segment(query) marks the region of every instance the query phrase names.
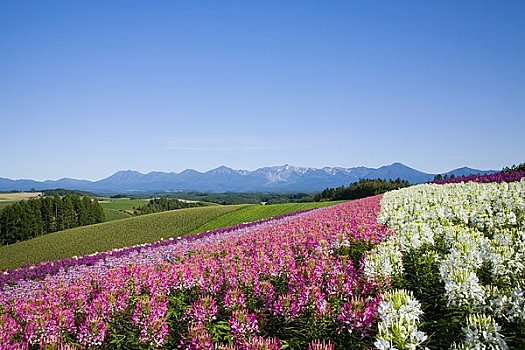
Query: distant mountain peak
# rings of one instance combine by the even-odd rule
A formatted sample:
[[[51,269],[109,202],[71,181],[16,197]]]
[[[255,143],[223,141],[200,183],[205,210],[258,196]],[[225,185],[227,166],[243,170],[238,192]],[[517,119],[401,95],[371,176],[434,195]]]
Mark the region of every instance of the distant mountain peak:
[[[119,171],[114,174],[127,175],[145,175],[138,171],[132,170],[127,170]]]
[[[236,171],[231,168],[230,168],[226,166],[222,165],[218,167],[207,172],[205,173],[218,174],[231,173],[235,173]]]
[[[398,162],[393,162],[395,163],[381,167],[382,168],[387,167],[401,169],[413,169],[402,163]]]
[[[137,171],[129,170],[122,170],[124,171],[119,171],[115,173],[107,178],[99,181],[104,181],[110,183],[126,182],[137,181],[142,178],[147,176]]]
[[[117,175],[145,175],[137,171],[128,169],[128,170],[117,171],[117,172],[112,175],[112,176]]]
[[[187,169],[183,170],[183,171],[179,173],[179,175],[186,174],[202,174],[196,170],[192,169]]]

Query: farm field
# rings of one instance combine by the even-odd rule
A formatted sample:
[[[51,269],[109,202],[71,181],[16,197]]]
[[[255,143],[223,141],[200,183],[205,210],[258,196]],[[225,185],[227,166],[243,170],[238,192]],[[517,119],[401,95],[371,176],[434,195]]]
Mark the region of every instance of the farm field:
[[[367,349],[525,349],[525,272],[525,179],[513,182],[483,183],[483,177],[478,182],[419,185],[311,211],[292,214],[254,223],[215,230],[75,259],[67,259],[4,273],[0,278],[0,337],[14,348],[28,345],[52,348],[68,343],[68,349],[95,348],[221,349],[226,350],[266,349],[320,350]],[[208,222],[234,222],[226,211]],[[239,206],[237,219],[247,217],[252,207]]]
[[[0,193],[0,210],[7,206],[15,203],[22,200],[25,200],[38,197],[43,193],[39,192],[16,192],[12,193],[11,192],[7,193]]]
[[[99,203],[104,210],[105,218],[105,222],[129,218],[133,216],[125,211],[131,210],[135,207],[139,207],[144,205],[148,203],[149,199],[141,199],[119,198],[99,198]]]
[[[0,193],[0,202],[5,201],[17,201],[29,199],[38,197],[42,195],[42,193],[40,192],[15,192],[11,193]]]

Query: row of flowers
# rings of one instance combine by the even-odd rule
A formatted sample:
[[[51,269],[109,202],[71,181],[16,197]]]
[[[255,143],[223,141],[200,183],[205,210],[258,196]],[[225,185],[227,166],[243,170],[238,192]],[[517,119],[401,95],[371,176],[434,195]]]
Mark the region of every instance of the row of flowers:
[[[378,196],[248,226],[204,234],[200,237],[130,249],[126,254],[111,254],[90,264],[71,264],[38,281],[25,278],[9,280],[0,293],[0,349],[41,348],[46,349],[107,348],[258,349],[277,349],[281,347],[322,350],[370,347],[374,343],[380,314],[389,315],[390,298],[382,299],[389,281],[371,280],[364,274],[363,256],[370,248],[387,239],[393,232],[376,221],[380,210],[380,197]],[[331,342],[317,341],[331,338]]]
[[[418,278],[411,287],[418,292],[418,296],[429,311],[439,309],[441,320],[435,320],[433,325],[428,322],[428,329],[440,323],[446,322],[448,331],[463,333],[463,340],[454,338],[451,333],[447,345],[460,349],[508,349],[508,340],[521,345],[525,334],[525,300],[523,288],[525,281],[525,178],[518,182],[486,183],[474,182],[444,185],[426,184],[387,193],[383,197],[379,221],[398,233],[373,248],[366,258],[364,271],[370,280],[398,280],[400,285],[407,287],[410,283],[405,282],[415,274]],[[422,345],[426,337],[417,330],[418,323],[412,323],[412,332],[393,340],[387,337],[382,337],[391,341],[382,348],[414,349]],[[421,315],[416,308],[398,317],[418,320]],[[438,334],[429,343],[438,343],[441,349],[447,342],[446,337]],[[423,288],[427,280],[438,279],[435,291]],[[447,306],[440,307],[432,306],[441,301]],[[459,316],[462,320],[458,326],[454,324]],[[422,317],[433,318],[438,316],[429,314]],[[504,334],[509,335],[510,339],[505,339]]]
[[[91,254],[79,257],[67,258],[55,261],[48,261],[26,266],[16,269],[0,272],[0,291],[7,285],[12,285],[24,280],[40,280],[58,274],[62,274],[69,271],[71,273],[76,268],[90,267],[95,265],[99,265],[104,267],[113,266],[123,262],[125,257],[131,256],[133,261],[137,261],[139,255],[144,258],[138,260],[146,260],[149,262],[159,261],[160,258],[158,252],[164,248],[170,250],[173,245],[183,245],[197,241],[219,239],[223,239],[224,235],[232,234],[239,235],[246,231],[269,224],[275,223],[281,220],[300,215],[310,210],[305,210],[297,212],[285,214],[257,221],[239,224],[234,226],[227,227],[195,234],[164,239],[154,242],[120,248],[102,252],[95,252]]]
[[[443,179],[436,179],[432,182],[436,184],[442,184],[455,183],[468,182],[491,183],[513,182],[518,181],[525,177],[525,171],[514,171],[510,172],[500,172],[492,174],[482,175],[467,175],[449,178]]]

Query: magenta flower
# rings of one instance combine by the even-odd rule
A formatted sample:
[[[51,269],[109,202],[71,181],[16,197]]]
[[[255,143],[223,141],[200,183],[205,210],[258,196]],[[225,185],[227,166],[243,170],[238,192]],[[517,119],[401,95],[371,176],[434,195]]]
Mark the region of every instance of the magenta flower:
[[[93,347],[102,345],[105,338],[107,326],[103,319],[99,316],[93,315],[95,316],[87,316],[79,327],[78,334],[78,341],[83,345],[87,347]]]
[[[231,316],[228,321],[230,325],[230,332],[235,345],[240,345],[248,340],[259,331],[258,321],[255,315],[247,310],[234,310]]]
[[[132,323],[140,329],[139,341],[154,347],[158,347],[162,346],[168,333],[168,327],[166,322],[167,300],[165,297],[159,296],[150,297],[146,295],[139,299],[136,304],[132,316]]]
[[[350,302],[344,303],[339,314],[337,317],[337,321],[341,324],[340,330],[346,330],[351,333],[358,332],[361,334],[365,335],[369,334],[372,327],[377,316],[377,310],[379,302],[381,298],[379,296],[373,299],[353,298]]]
[[[245,298],[243,292],[238,288],[231,288],[226,291],[223,302],[224,302],[225,307],[229,309],[237,309],[244,308],[246,307]]]
[[[208,296],[201,298],[197,301],[187,310],[186,315],[186,319],[192,324],[200,324],[204,325],[209,322],[215,319],[218,312],[218,308],[216,303],[214,299]]]

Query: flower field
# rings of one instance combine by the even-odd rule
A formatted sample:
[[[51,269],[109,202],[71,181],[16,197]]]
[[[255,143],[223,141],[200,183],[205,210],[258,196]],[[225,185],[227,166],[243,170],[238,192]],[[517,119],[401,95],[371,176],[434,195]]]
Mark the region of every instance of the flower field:
[[[316,210],[282,216],[264,221],[77,258],[47,263],[4,273],[0,283],[0,349],[225,349],[298,349],[319,350],[342,349],[449,349],[491,349],[524,348],[525,299],[523,288],[525,273],[525,180],[509,183],[426,184]]]
[[[422,305],[424,323],[420,327],[430,336],[425,345],[438,349],[451,347],[455,349],[525,349],[525,300],[523,287],[525,280],[525,179],[519,182],[483,183],[473,182],[443,185],[421,185],[385,194],[382,200],[382,209],[378,220],[398,233],[373,248],[365,263],[366,273],[376,279],[392,279],[394,287],[409,288]],[[379,339],[385,342],[408,345],[418,343],[409,333],[395,339],[392,333],[380,334]],[[411,316],[398,315],[419,320],[420,312],[411,312]],[[417,329],[414,323],[408,329]],[[390,348],[386,345],[378,348]]]

